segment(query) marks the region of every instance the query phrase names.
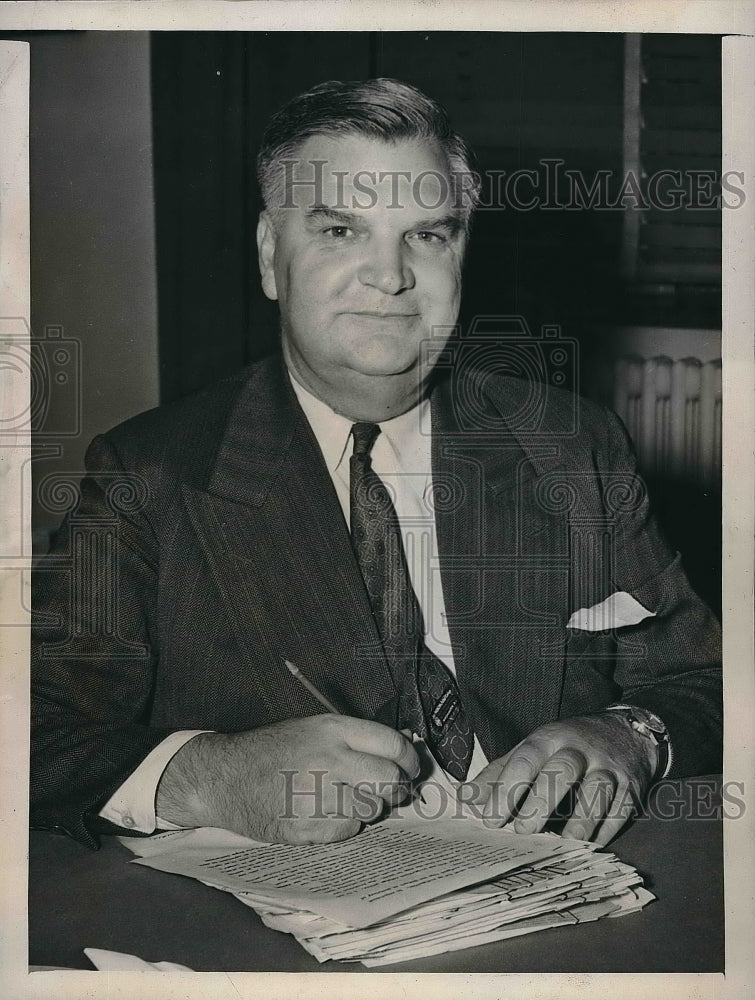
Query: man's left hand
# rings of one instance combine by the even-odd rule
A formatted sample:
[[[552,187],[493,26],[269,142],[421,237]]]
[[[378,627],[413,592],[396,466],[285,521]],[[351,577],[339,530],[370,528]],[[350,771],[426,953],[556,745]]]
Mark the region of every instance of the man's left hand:
[[[658,749],[651,741],[634,732],[626,718],[612,711],[560,720],[538,728],[503,757],[492,762],[469,783],[474,789],[473,802],[481,808],[486,826],[499,827],[509,824],[514,832],[527,834],[541,831],[570,791],[574,793],[574,808],[562,831],[562,836],[594,841],[602,847],[615,836],[644,799],[655,774],[658,761]]]

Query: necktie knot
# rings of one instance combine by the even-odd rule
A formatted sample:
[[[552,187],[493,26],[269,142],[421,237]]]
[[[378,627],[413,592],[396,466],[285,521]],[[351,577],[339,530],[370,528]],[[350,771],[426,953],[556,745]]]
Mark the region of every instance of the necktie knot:
[[[362,458],[369,458],[372,447],[381,430],[380,425],[373,423],[359,422],[352,425],[351,432],[354,442],[353,457]]]

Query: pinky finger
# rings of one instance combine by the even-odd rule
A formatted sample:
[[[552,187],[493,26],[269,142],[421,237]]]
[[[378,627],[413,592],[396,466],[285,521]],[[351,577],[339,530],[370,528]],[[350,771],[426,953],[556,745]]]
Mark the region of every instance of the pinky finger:
[[[600,847],[605,847],[619,832],[625,825],[638,811],[639,803],[638,798],[631,786],[622,784],[618,786],[609,812],[599,829],[594,839],[596,844]]]
[[[616,779],[612,773],[601,769],[587,773],[581,784],[572,816],[566,824],[561,835],[589,841],[606,816],[610,816],[611,806],[616,794]]]

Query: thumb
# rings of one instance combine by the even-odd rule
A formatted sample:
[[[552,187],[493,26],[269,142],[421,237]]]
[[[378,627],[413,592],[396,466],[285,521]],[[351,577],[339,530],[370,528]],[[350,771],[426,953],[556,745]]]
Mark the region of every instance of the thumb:
[[[503,756],[490,763],[472,779],[463,782],[459,787],[459,797],[465,801],[473,804],[482,805],[489,799],[492,789],[499,781],[507,758]]]

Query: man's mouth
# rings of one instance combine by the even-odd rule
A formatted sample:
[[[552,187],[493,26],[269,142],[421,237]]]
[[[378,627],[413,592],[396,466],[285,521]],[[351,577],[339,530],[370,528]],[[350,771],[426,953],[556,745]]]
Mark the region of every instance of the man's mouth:
[[[394,319],[406,319],[418,316],[420,313],[412,312],[392,312],[365,310],[360,310],[352,312],[352,315],[363,316],[378,319],[383,319],[387,320]]]

